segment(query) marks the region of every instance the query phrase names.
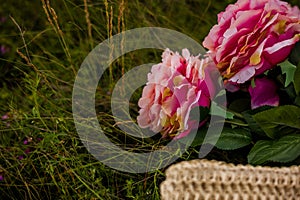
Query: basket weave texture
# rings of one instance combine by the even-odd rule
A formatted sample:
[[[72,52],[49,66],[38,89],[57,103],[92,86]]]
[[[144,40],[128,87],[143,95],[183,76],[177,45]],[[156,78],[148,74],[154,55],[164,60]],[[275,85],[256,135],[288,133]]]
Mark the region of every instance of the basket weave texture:
[[[166,179],[160,186],[161,199],[164,200],[300,200],[300,166],[282,167],[268,167],[244,165],[235,165],[217,161],[202,160],[185,161],[171,166],[166,170]]]

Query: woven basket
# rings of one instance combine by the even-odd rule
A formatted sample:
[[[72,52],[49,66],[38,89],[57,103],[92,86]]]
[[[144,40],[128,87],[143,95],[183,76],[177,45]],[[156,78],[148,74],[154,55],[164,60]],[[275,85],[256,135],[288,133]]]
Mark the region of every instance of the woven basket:
[[[255,167],[248,165],[235,165],[217,161],[199,160],[186,161],[170,166],[166,172],[166,180],[160,185],[161,199],[164,200],[243,200],[300,200],[300,166],[284,167],[280,168],[274,167],[263,167],[259,166]]]

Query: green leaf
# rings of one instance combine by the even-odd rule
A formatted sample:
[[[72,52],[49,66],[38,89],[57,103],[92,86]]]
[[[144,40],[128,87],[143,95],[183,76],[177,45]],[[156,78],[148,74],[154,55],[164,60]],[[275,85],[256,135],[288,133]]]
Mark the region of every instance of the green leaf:
[[[190,119],[192,119],[202,121],[207,118],[207,117],[209,113],[209,108],[205,107],[195,107],[193,108],[192,108],[190,112],[190,117],[189,115]]]
[[[215,146],[220,149],[225,150],[232,150],[240,148],[246,146],[250,144],[252,140],[252,137],[249,130],[240,128],[237,128],[233,129],[224,127],[222,132]]]
[[[294,103],[295,105],[300,106],[300,95],[296,97]]]
[[[255,80],[255,78],[252,78],[251,81],[251,87],[254,88],[256,87]]]
[[[287,60],[285,60],[285,61],[279,64],[279,65],[281,68],[282,74],[286,74],[285,87],[286,87],[292,82],[294,82],[294,75],[297,67],[291,63]]]
[[[299,54],[300,50],[300,42],[297,42],[295,46],[293,48],[289,56],[289,60],[290,60],[292,64],[296,65],[300,63],[300,58]]]
[[[234,115],[234,114],[228,111],[227,111],[223,108],[218,105],[214,102],[211,103],[211,107],[210,114],[213,115],[223,117],[227,119],[233,119]]]
[[[233,128],[224,127],[221,134],[220,135],[216,134],[212,134],[208,135],[205,133],[205,129],[200,130],[194,141],[192,146],[196,146],[202,144],[214,144],[216,140],[218,142],[214,145],[218,148],[224,150],[233,150],[246,146],[250,144],[252,140],[252,137],[249,130],[240,128],[231,129]],[[204,143],[204,139],[206,139],[205,143]]]
[[[250,98],[239,98],[235,100],[231,103],[230,104],[228,108],[229,109],[231,110],[239,113],[244,111],[247,110],[251,109],[251,103]]]
[[[261,136],[265,137],[266,136],[265,132],[261,129],[260,125],[253,119],[253,116],[258,113],[269,109],[273,107],[269,106],[263,106],[252,110],[248,110],[241,113],[248,124],[249,128],[250,126],[251,131],[256,133]]]
[[[209,114],[209,108],[205,107],[199,107],[200,114],[199,121],[202,121],[206,119]]]
[[[273,138],[278,138],[284,135],[300,131],[300,108],[296,106],[290,105],[284,105],[286,106],[282,106],[274,108],[264,111],[258,113],[253,116],[253,119],[258,123],[262,130],[266,133],[268,137]]]
[[[197,133],[191,145],[191,147],[194,147],[202,145],[206,134],[208,129],[203,127],[199,128]],[[190,135],[186,136],[189,137],[189,136]]]
[[[300,156],[300,134],[290,134],[292,135],[287,135],[283,137],[278,140],[273,141],[263,140],[258,141],[251,150],[248,156],[248,162],[251,164],[256,165],[260,165],[265,163],[269,161],[278,162],[289,162],[294,160],[298,157]]]
[[[296,70],[294,76],[294,86],[296,93],[296,94],[300,96],[300,62],[299,62]]]

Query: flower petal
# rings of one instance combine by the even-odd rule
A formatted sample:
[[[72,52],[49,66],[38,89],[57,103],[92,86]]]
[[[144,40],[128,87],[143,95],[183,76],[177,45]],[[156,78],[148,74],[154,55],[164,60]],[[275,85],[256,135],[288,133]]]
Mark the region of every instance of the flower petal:
[[[232,77],[229,80],[229,81],[241,84],[242,83],[246,82],[247,81],[252,77],[255,75],[255,68],[253,66],[249,66],[249,65],[243,68]]]
[[[263,106],[267,105],[270,106],[278,106],[279,104],[279,97],[277,93],[277,85],[271,80],[265,77],[261,78],[259,78],[255,79],[255,87],[252,87],[250,84],[249,89],[248,88],[251,98],[251,108],[254,109]]]

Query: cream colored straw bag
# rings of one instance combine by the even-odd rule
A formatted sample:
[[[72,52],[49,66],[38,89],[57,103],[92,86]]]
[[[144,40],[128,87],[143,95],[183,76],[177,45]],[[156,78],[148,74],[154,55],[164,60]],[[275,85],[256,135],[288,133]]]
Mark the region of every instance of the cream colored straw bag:
[[[185,161],[171,166],[166,170],[166,180],[160,185],[161,199],[164,200],[244,200],[300,200],[300,166],[284,167],[280,168],[274,167],[263,167],[259,166],[255,167],[248,165],[235,165],[217,161],[202,160]]]

